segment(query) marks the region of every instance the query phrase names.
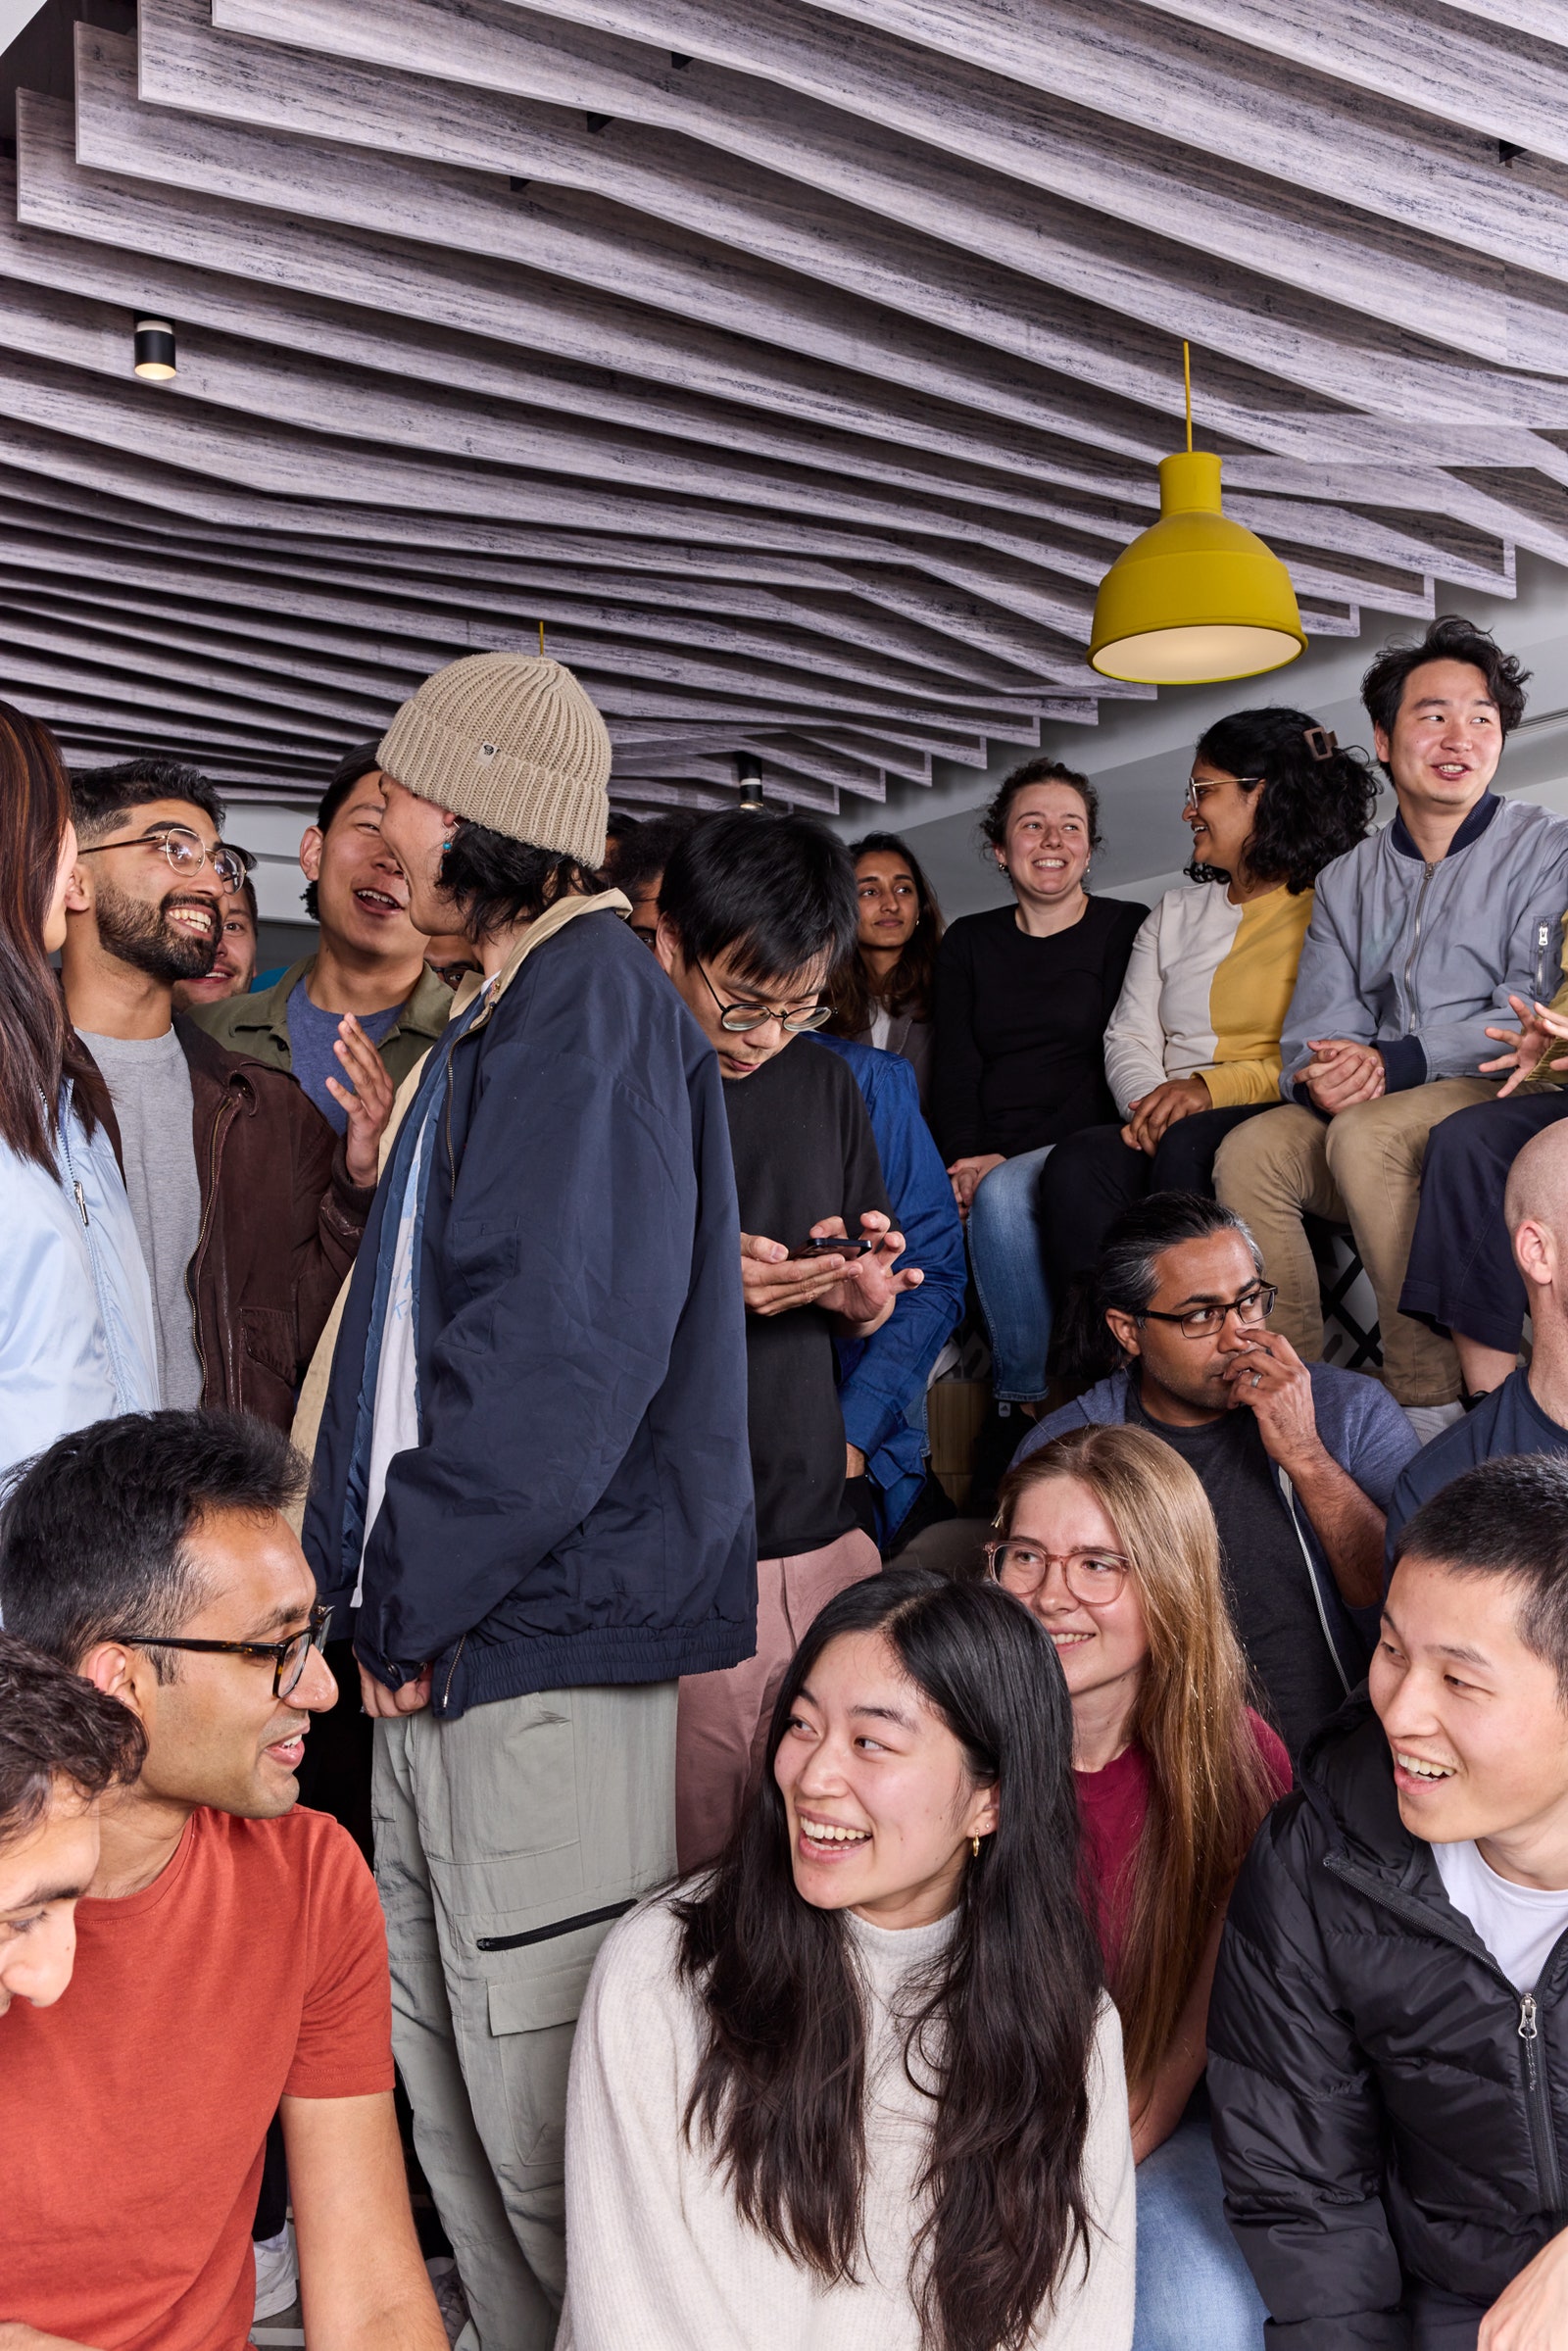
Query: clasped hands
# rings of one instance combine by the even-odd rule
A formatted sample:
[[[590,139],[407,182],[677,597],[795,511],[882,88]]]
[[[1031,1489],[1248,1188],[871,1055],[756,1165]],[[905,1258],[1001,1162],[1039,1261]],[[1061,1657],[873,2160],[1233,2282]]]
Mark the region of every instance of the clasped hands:
[[[1127,1122],[1121,1127],[1121,1139],[1126,1146],[1152,1156],[1169,1126],[1184,1118],[1212,1108],[1212,1100],[1201,1076],[1195,1076],[1162,1082],[1143,1097],[1129,1102]]]

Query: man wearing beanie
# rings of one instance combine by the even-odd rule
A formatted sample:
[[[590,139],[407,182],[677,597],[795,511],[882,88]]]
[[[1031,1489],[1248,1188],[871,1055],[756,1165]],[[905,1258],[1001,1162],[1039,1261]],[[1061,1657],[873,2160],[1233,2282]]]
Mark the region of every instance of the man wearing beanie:
[[[416,2147],[456,2256],[484,2351],[547,2351],[564,2283],[563,2155],[566,2072],[574,2016],[608,1926],[675,1870],[674,1753],[677,1678],[734,1665],[755,1646],[756,1588],[738,1216],[719,1066],[700,1028],[624,921],[627,900],[591,884],[606,842],[611,747],[601,716],[568,671],[550,661],[501,653],[451,663],[402,707],[378,749],[387,806],[381,834],[406,873],[416,926],[472,940],[484,981],[431,1053],[385,1167],[346,1303],[320,1426],[305,1541],[323,1599],[352,1620],[367,1711],[375,1719],[375,1869],[390,1933],[396,2052],[414,2107]]]

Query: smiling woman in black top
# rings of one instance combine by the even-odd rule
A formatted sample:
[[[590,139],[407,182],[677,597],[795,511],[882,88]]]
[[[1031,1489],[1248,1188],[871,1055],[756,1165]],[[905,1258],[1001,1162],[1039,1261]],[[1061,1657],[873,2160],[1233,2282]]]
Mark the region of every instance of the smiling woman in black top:
[[[982,837],[1013,890],[1015,904],[956,920],[944,937],[936,964],[933,1122],[967,1231],[971,1267],[992,1342],[994,1393],[999,1403],[1037,1402],[1044,1396],[1051,1311],[1037,1215],[1040,1173],[1049,1151],[1065,1137],[1111,1115],[1102,1063],[1102,1041],[1146,906],[1089,896],[1085,886],[1092,851],[1100,845],[1097,794],[1086,778],[1047,758],[1025,762],[1005,779],[982,818]]]

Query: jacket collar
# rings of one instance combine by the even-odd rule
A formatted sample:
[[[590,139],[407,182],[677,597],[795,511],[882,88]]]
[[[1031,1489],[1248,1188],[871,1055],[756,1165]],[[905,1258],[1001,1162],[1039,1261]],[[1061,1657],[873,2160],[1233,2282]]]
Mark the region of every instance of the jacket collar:
[[[1498,796],[1489,790],[1481,798],[1455,833],[1446,853],[1446,858],[1452,857],[1473,845],[1490,827],[1502,804]],[[1402,814],[1396,813],[1389,829],[1390,844],[1399,855],[1419,862],[1426,862],[1404,824]]]
[[[246,997],[232,1018],[235,1034],[269,1031],[286,1053],[289,1049],[287,1007],[295,987],[315,970],[316,956],[309,956],[291,964],[270,988]],[[405,1032],[434,1040],[444,1031],[454,1001],[446,983],[426,964],[383,1041],[383,1045]]]
[[[525,958],[571,921],[593,911],[609,911],[628,918],[632,904],[621,891],[612,888],[590,895],[572,894],[559,899],[528,924],[500,972],[497,985],[470,1026],[470,1035],[487,1023],[499,1000],[511,985]],[[454,1016],[466,1011],[485,984],[480,976],[471,972],[460,985],[450,1007]]]

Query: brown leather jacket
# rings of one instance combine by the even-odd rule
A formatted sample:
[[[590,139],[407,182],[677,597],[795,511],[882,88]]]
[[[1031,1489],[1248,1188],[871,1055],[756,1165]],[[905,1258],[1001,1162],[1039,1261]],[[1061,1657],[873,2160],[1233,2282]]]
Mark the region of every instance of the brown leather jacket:
[[[202,1214],[198,1240],[185,1279],[194,1306],[194,1336],[203,1370],[202,1404],[249,1411],[286,1431],[292,1423],[297,1389],[354,1260],[375,1192],[349,1182],[344,1145],[293,1078],[246,1055],[225,1051],[190,1019],[176,1014],[173,1025],[189,1065]],[[112,1116],[106,1123],[119,1152],[120,1139]]]

